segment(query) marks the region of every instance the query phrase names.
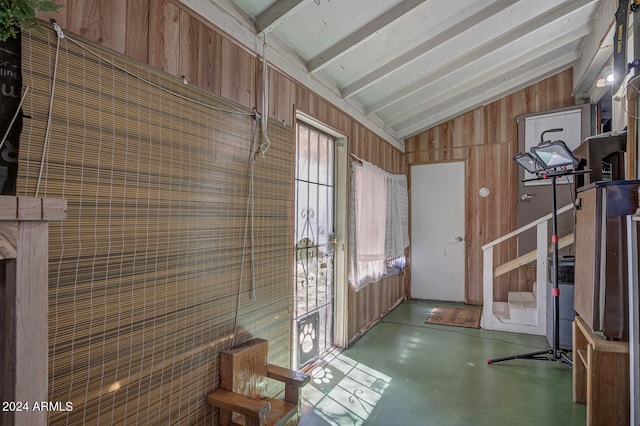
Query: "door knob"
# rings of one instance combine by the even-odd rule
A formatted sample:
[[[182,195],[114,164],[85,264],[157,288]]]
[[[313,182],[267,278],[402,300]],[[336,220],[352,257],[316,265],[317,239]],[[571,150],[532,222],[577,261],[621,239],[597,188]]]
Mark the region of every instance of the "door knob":
[[[536,194],[525,194],[527,193],[523,194],[520,197],[521,200],[524,201],[528,200],[536,196],[534,195]]]
[[[460,236],[458,236],[454,238],[455,243],[456,242],[460,242],[464,241],[464,237]]]

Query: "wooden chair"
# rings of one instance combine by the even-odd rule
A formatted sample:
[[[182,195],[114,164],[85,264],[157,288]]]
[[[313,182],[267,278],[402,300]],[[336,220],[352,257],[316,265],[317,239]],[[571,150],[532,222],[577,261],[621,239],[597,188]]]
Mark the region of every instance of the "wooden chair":
[[[220,425],[277,426],[288,424],[297,424],[299,408],[300,389],[309,382],[310,376],[300,372],[277,366],[268,363],[268,343],[265,339],[254,338],[221,354],[220,365],[220,371],[221,381],[219,389],[208,395],[207,400],[209,404],[220,408]],[[267,384],[269,378],[285,383],[285,390],[284,401],[267,397]]]

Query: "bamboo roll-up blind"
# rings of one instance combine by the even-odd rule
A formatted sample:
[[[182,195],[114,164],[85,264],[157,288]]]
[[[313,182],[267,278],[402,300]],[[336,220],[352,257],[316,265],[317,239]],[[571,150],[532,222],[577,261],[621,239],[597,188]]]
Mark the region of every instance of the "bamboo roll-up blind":
[[[140,64],[81,41],[71,34],[59,41],[52,30],[44,29],[23,34],[24,85],[31,88],[24,104],[25,122],[20,149],[18,195],[67,199],[67,221],[50,224],[49,309],[49,401],[72,402],[72,412],[49,412],[50,424],[213,424],[214,412],[204,399],[219,384],[218,353],[255,335],[270,340],[270,362],[289,366],[291,317],[290,313],[293,246],[293,131],[273,121],[269,123],[270,150],[256,159],[254,182],[254,256],[256,301],[250,300],[251,270],[250,234],[246,233],[251,146],[256,126],[251,112]]]

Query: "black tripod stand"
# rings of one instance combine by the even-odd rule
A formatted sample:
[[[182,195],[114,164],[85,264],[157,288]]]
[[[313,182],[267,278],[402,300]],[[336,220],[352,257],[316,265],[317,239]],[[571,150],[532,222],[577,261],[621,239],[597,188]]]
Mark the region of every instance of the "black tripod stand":
[[[552,272],[553,286],[552,290],[553,304],[553,345],[551,349],[498,358],[487,360],[487,364],[491,364],[499,362],[517,359],[527,359],[549,361],[557,362],[570,368],[572,367],[572,359],[567,356],[568,351],[560,349],[559,344],[560,336],[559,305],[559,299],[560,293],[558,283],[558,246],[556,200],[556,179],[561,176],[589,173],[591,171],[569,171],[565,172],[551,172],[530,180],[550,179],[552,190],[552,253],[553,265]]]

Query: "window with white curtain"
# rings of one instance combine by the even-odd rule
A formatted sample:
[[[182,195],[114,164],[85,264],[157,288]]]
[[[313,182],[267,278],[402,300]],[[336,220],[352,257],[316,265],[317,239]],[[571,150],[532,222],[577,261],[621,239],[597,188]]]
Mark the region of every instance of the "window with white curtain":
[[[350,248],[351,258],[350,283],[358,290],[370,283],[376,282],[390,272],[389,265],[404,265],[404,251],[409,245],[408,222],[408,196],[406,176],[390,174],[370,163],[364,161],[361,165],[353,162],[351,185],[351,200],[352,206],[350,218]]]

